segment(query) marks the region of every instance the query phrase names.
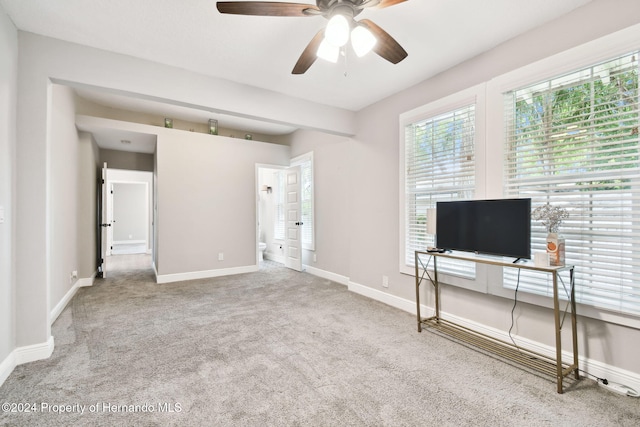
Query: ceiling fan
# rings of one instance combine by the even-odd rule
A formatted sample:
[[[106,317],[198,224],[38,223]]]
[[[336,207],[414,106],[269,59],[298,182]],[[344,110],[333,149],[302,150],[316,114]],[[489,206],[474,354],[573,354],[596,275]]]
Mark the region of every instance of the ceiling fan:
[[[220,13],[229,14],[267,16],[305,17],[322,16],[329,20],[327,27],[320,30],[313,38],[304,50],[292,70],[292,74],[304,74],[319,56],[335,63],[338,58],[340,50],[351,39],[354,50],[359,57],[372,50],[381,57],[394,64],[398,63],[407,57],[407,53],[398,42],[385,31],[367,18],[356,22],[354,18],[367,8],[380,9],[392,6],[408,0],[316,0],[316,5],[300,3],[257,1],[227,1],[217,2],[217,8]]]

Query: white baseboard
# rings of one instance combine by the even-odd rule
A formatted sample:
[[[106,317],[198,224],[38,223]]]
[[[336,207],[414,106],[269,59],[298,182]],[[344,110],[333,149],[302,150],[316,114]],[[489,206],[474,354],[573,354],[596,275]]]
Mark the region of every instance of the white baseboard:
[[[269,260],[283,264],[285,263],[285,257],[282,255],[277,254],[272,252],[265,252],[263,256],[264,256],[265,259]]]
[[[0,387],[18,365],[26,363],[49,358],[53,352],[54,348],[54,339],[52,336],[44,343],[15,348],[0,364]]]
[[[613,366],[579,355],[579,369],[600,378],[605,378],[609,381],[626,385],[640,391],[640,373],[636,373]],[[416,316],[416,302],[399,297],[356,283],[349,281],[348,286],[349,290],[410,313]],[[441,312],[442,318],[497,339],[508,342],[512,342],[508,332],[490,327],[461,317]],[[554,359],[556,358],[555,348],[517,335],[512,335],[518,345]],[[434,309],[421,304],[420,309],[422,318],[434,315]],[[572,353],[563,350],[563,361],[572,360]],[[417,317],[415,326],[417,327]]]
[[[50,336],[47,342],[43,343],[20,347],[19,347],[14,350],[16,365],[22,364],[35,361],[49,358],[53,352],[54,348],[54,337]]]
[[[140,241],[136,241],[132,240],[130,241],[123,241],[113,242],[111,249],[111,255],[119,255],[142,254],[146,254],[148,250],[147,243],[145,240]]]
[[[351,291],[370,298],[381,302],[404,311],[415,313],[415,302],[389,294],[385,292],[350,281],[348,283],[348,289]]]
[[[146,240],[126,240],[122,241],[114,241],[113,240],[112,245],[132,245],[145,244],[146,246]]]
[[[259,270],[257,265],[246,266],[229,268],[212,270],[191,272],[160,275],[156,273],[156,283],[160,284],[180,281],[200,279],[218,277],[246,273],[254,272]]]
[[[310,274],[323,278],[330,280],[343,285],[347,286],[349,282],[349,278],[335,273],[313,267],[307,265],[303,265],[303,270]]]
[[[0,387],[15,368],[17,365],[15,359],[15,355],[12,351],[0,364]]]
[[[82,287],[92,286],[96,275],[95,271],[91,278],[82,278],[77,280],[65,295],[52,310],[50,314],[50,324],[53,324],[62,312],[67,305],[72,299],[79,288]]]

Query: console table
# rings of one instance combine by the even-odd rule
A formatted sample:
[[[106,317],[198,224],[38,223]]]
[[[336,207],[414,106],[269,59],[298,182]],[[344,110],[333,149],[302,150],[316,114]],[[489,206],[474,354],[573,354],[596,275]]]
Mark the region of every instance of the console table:
[[[557,266],[539,267],[529,263],[514,263],[506,261],[499,257],[487,257],[470,254],[456,254],[421,251],[415,251],[415,275],[416,303],[418,332],[422,332],[422,326],[428,327],[440,332],[458,341],[504,358],[539,372],[555,376],[557,380],[557,393],[563,393],[563,378],[573,373],[576,380],[579,379],[574,280],[574,266]],[[440,284],[438,278],[437,262],[438,258],[445,258],[526,270],[531,270],[551,274],[553,282],[553,310],[555,322],[555,359],[510,343],[470,329],[442,318],[440,312]],[[420,303],[419,290],[425,276],[433,286],[435,294],[435,312],[433,316],[422,319],[420,312]],[[573,358],[572,363],[562,363],[561,331],[568,311],[570,313],[571,325]],[[565,285],[560,273],[569,273],[569,285],[566,306],[561,314],[558,286],[559,282]],[[433,270],[429,272],[428,265],[433,260]]]

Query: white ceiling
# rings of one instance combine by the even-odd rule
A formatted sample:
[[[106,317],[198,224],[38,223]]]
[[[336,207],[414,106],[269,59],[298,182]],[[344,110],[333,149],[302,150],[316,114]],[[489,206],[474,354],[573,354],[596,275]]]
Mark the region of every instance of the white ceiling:
[[[585,4],[591,0],[411,0],[380,10],[365,9],[356,19],[371,19],[398,41],[408,53],[408,57],[396,66],[372,53],[363,58],[348,53],[347,63],[331,64],[318,59],[304,75],[292,75],[291,71],[301,53],[311,39],[327,22],[323,17],[267,17],[224,15],[217,11],[214,0],[0,0],[2,6],[18,29],[89,46],[154,61],[328,105],[356,111],[413,85]],[[108,106],[151,112],[159,107],[152,102],[84,89],[82,96]],[[221,127],[239,128],[267,134],[288,133],[294,129],[276,124],[226,117],[219,120]],[[186,120],[211,116],[210,112],[174,106],[174,117]],[[314,0],[297,0],[301,3],[315,4]],[[234,119],[233,126],[223,122]]]

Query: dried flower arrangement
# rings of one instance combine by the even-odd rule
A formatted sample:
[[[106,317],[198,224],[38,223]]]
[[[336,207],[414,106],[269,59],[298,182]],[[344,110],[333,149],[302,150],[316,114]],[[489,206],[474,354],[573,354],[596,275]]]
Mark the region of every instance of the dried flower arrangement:
[[[536,220],[541,220],[542,223],[546,228],[549,233],[557,233],[560,225],[564,219],[568,218],[569,215],[567,210],[563,208],[551,206],[548,202],[547,204],[537,207],[532,213],[532,218]]]

